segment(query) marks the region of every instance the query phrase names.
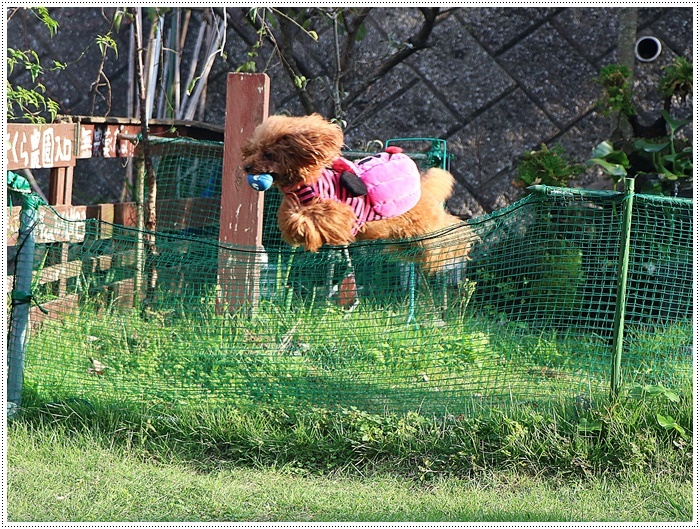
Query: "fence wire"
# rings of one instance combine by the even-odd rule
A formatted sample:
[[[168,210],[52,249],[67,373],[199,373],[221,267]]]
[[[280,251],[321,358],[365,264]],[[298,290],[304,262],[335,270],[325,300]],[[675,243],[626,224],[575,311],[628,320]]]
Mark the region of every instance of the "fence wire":
[[[539,187],[514,205],[418,240],[362,242],[349,246],[359,302],[351,311],[342,307],[348,264],[343,248],[324,247],[315,255],[281,244],[274,219],[276,204],[272,194],[266,205],[263,249],[218,244],[222,149],[220,143],[178,142],[159,146],[157,161],[160,230],[154,234],[92,219],[76,222],[52,219],[51,224],[84,236],[70,244],[63,264],[76,272],[63,281],[60,296],[49,272],[57,268],[47,260],[52,244],[35,245],[33,299],[50,308],[47,316],[34,308],[24,362],[24,399],[35,403],[71,398],[175,404],[206,402],[216,406],[243,402],[352,407],[378,412],[417,410],[428,413],[467,413],[485,406],[562,402],[574,405],[602,398],[609,393],[623,194]],[[623,385],[645,384],[690,387],[692,383],[692,201],[636,194],[634,202],[622,370]],[[425,272],[416,261],[424,250],[445,251],[444,265],[438,273]],[[157,254],[139,253],[145,235],[155,235]],[[458,245],[471,248],[469,260],[455,260],[448,251]],[[158,272],[149,290],[149,269]]]

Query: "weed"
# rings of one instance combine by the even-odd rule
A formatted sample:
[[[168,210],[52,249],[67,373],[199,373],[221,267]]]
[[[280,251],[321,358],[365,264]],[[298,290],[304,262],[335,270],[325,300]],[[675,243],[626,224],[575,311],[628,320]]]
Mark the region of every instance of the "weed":
[[[570,163],[564,156],[564,149],[558,145],[550,149],[543,143],[539,150],[533,150],[523,156],[518,165],[517,172],[518,180],[515,185],[523,187],[540,184],[550,186],[567,186],[571,179],[581,174],[585,169],[583,165]]]

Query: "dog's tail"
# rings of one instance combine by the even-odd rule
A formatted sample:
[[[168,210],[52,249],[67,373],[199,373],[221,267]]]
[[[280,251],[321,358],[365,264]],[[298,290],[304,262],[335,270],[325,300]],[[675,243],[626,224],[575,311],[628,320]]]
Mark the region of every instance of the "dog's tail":
[[[430,228],[436,235],[435,238],[422,241],[422,250],[419,254],[418,259],[424,270],[429,273],[434,273],[460,266],[468,259],[472,244],[476,238],[470,228],[458,218],[447,212],[444,207],[444,202],[451,196],[455,182],[454,177],[447,171],[437,168],[432,168],[424,173],[421,184],[423,205],[419,210],[431,217]],[[444,230],[442,235],[436,234]]]
[[[422,175],[421,186],[421,192],[422,196],[427,196],[436,202],[443,203],[451,196],[455,181],[453,175],[446,171],[438,168],[431,168]]]

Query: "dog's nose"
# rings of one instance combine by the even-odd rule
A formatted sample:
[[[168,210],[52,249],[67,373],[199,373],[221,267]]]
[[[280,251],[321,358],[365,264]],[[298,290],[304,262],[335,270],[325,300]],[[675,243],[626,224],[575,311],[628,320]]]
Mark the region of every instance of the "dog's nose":
[[[244,168],[246,172],[251,172],[249,171],[253,168],[252,167],[251,165],[247,165],[245,166],[244,167]]]

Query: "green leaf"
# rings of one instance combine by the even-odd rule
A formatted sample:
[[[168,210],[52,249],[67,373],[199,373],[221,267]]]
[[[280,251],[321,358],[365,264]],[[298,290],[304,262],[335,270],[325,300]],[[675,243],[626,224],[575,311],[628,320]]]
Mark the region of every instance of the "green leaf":
[[[641,400],[647,397],[654,398],[662,395],[671,402],[679,402],[680,398],[677,393],[661,385],[647,385],[643,386],[636,384],[629,392],[629,396],[636,399]]]
[[[116,33],[118,34],[120,30],[121,25],[125,12],[123,9],[117,9],[113,17],[114,27]]]
[[[630,389],[628,393],[629,397],[633,398],[637,400],[642,400],[645,396],[645,392],[642,386],[638,384],[637,384],[631,389]]]
[[[667,389],[665,389],[664,394],[666,398],[670,401],[675,403],[680,402],[680,396],[676,393],[671,390]]]
[[[49,31],[50,37],[52,37],[56,32],[58,28],[58,22],[52,19],[46,7],[41,6],[33,8],[27,8],[33,12],[36,17],[42,21],[42,22]]]
[[[248,61],[239,66],[236,70],[236,72],[244,72],[251,73],[256,71],[256,65],[255,61]]]
[[[613,176],[623,177],[627,175],[627,171],[625,167],[620,164],[610,163],[607,161],[602,159],[596,158],[587,161],[586,165],[588,166],[597,165],[601,166],[604,172]]]
[[[670,146],[670,142],[659,143],[642,140],[637,140],[635,143],[635,149],[644,151],[650,153],[656,153],[660,152],[664,150]]]
[[[675,430],[682,438],[687,440],[686,430],[681,426],[670,416],[665,416],[661,414],[657,413],[657,421],[661,427],[667,430]]]
[[[682,120],[677,120],[672,117],[666,110],[662,110],[662,115],[669,125],[671,131],[671,135],[673,135],[675,131],[688,124],[692,120],[688,119]]]
[[[365,38],[366,34],[366,26],[363,22],[358,29],[358,30],[355,36],[355,40],[358,42],[363,40]]]
[[[602,422],[599,420],[594,420],[590,421],[585,418],[581,418],[577,427],[577,431],[580,433],[585,433],[598,432],[602,431]]]
[[[667,430],[674,429],[677,423],[671,416],[665,416],[659,413],[656,414],[658,424],[663,428]]]
[[[616,150],[613,147],[612,143],[608,141],[604,141],[597,145],[593,150],[591,154],[592,158],[604,158]]]
[[[662,172],[663,179],[666,180],[670,181],[674,181],[678,180],[679,176],[665,169]]]

